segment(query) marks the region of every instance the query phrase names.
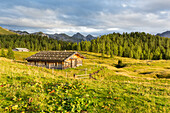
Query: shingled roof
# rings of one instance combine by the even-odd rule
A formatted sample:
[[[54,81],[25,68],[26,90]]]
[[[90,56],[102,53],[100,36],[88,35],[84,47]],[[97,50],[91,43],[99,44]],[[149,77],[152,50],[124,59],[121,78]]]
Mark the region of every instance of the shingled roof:
[[[26,60],[31,61],[64,61],[65,60],[74,54],[79,54],[80,56],[81,57],[86,58],[77,52],[70,52],[66,51],[68,52],[64,51],[43,51],[38,53],[37,53],[27,58],[26,59]]]

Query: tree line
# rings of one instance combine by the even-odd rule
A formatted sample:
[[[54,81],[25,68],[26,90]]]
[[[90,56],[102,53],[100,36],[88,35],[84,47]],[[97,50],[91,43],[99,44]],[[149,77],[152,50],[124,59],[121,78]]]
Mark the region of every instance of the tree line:
[[[91,41],[91,51],[94,52],[101,53],[102,55],[106,54],[111,56],[112,57],[114,55],[123,57],[127,57],[132,58],[145,60],[146,59],[156,60],[163,59],[170,59],[170,38],[167,38],[153,35],[144,33],[143,31],[142,33],[136,32],[135,32],[128,33],[122,33],[124,34],[116,33],[100,36],[102,37],[95,39]]]
[[[82,41],[78,43],[59,41],[55,39],[49,38],[45,36],[44,37],[36,35],[0,35],[0,48],[14,48],[18,47],[23,48],[27,48],[31,50],[32,51],[38,51],[47,50],[45,51],[52,50],[70,50],[87,51],[99,53],[103,56],[107,55],[108,56],[113,57],[114,55],[117,56],[126,57],[145,60],[146,59],[156,60],[163,59],[170,59],[170,38],[167,38],[153,35],[144,33],[144,32],[133,32],[129,33],[124,33],[122,34],[118,33],[114,33],[102,36],[97,38],[90,41]]]

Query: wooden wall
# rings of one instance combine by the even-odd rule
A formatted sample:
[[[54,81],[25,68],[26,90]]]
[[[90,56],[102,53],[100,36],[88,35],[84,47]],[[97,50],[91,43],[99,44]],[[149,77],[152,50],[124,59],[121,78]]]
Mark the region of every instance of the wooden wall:
[[[52,68],[57,69],[61,69],[72,68],[76,67],[81,66],[83,62],[82,63],[83,58],[82,58],[77,54],[75,54],[72,56],[64,62],[49,62],[35,61],[30,61],[29,60],[28,65],[32,65],[37,66],[44,67],[52,69]]]

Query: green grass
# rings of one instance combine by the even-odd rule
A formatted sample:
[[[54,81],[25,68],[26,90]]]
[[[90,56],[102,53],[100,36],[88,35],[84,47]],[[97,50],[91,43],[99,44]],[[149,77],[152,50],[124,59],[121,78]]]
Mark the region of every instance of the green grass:
[[[17,33],[15,33],[1,27],[0,28],[0,35],[12,35]]]
[[[169,71],[169,67],[170,61],[163,60],[159,61],[150,61],[148,66],[148,61],[117,57],[111,58],[106,57],[101,59],[100,54],[88,52],[80,52],[88,59],[84,59],[83,66],[76,68],[72,69],[60,70],[54,70],[38,67],[32,66],[28,66],[24,63],[17,63],[20,62],[26,62],[22,59],[37,52],[15,52],[16,59],[19,62],[15,62],[4,58],[0,58],[0,80],[0,112],[54,112],[52,111],[61,112],[107,112],[136,113],[141,112],[148,113],[152,112],[156,113],[161,112],[166,113],[170,112],[170,88],[170,80],[165,78],[161,79],[154,76],[152,74],[160,73],[164,71]],[[105,68],[97,74],[92,76],[98,80],[89,79],[77,80],[73,79],[73,74],[84,74],[85,72],[83,69],[87,68],[88,69],[87,73],[91,73],[101,68],[100,66],[104,66]],[[115,67],[119,59],[123,61],[127,66],[119,69]],[[66,73],[67,71],[68,78],[66,78]]]

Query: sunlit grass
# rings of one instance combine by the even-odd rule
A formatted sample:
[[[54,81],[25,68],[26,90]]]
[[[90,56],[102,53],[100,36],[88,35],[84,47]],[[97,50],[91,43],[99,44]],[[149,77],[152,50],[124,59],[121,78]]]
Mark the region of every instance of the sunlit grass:
[[[160,79],[154,76],[158,73],[163,73],[165,70],[168,74],[170,61],[163,60],[159,61],[149,61],[118,57],[110,58],[108,57],[102,58],[100,54],[88,52],[79,52],[87,58],[83,62],[83,66],[77,68],[62,70],[56,70],[48,69],[40,67],[33,66],[29,66],[24,63],[19,63],[17,62],[37,52],[15,52],[16,60],[15,61],[0,57],[0,104],[0,112],[51,112],[55,111],[60,112],[116,112],[148,112],[163,112],[168,113],[170,110],[170,88],[170,80],[163,78]],[[96,71],[104,66],[105,68],[92,76],[98,80],[88,79],[77,80],[73,79],[73,74],[80,74],[91,73]],[[123,68],[119,68],[118,70],[115,66],[120,58],[124,62],[122,63],[128,64]],[[87,73],[85,70],[87,67]]]

